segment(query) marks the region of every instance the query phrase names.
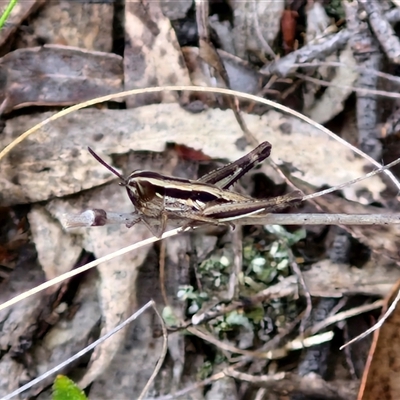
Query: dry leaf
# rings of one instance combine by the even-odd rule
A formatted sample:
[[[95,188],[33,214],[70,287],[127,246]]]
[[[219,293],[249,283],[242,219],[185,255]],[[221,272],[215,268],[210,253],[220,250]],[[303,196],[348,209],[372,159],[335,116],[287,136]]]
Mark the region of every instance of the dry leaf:
[[[50,45],[46,46],[26,49],[19,49],[9,53],[0,59],[1,72],[5,77],[4,94],[7,100],[5,112],[33,105],[58,105],[70,105],[90,99],[122,90],[122,58],[114,54],[87,51],[76,48]]]
[[[306,43],[309,43],[321,35],[329,25],[330,19],[326,13],[324,7],[320,2],[316,1],[311,1],[306,10],[307,21],[306,38]]]
[[[252,52],[258,54],[264,52],[264,48],[259,38],[261,36],[267,43],[271,45],[280,31],[280,24],[281,16],[285,6],[285,0],[276,0],[268,2],[260,0],[230,0],[230,4],[233,10],[234,18],[233,24],[234,24],[232,40],[236,51],[236,55],[241,58],[247,59],[247,53]],[[256,29],[255,17],[258,21],[259,30]]]
[[[347,265],[334,263],[329,260],[322,260],[312,265],[310,269],[303,272],[304,279],[311,295],[321,297],[342,297],[343,295],[358,294],[385,296],[390,290],[394,282],[400,278],[400,271],[392,265],[387,267],[380,265],[378,262],[372,261],[360,268],[354,267]]]
[[[39,46],[45,44],[62,45],[78,47],[90,51],[98,51],[110,53],[112,51],[113,39],[113,34],[114,4],[111,2],[103,2],[103,4],[94,4],[95,2],[53,0],[47,2],[37,15],[29,21],[29,29],[20,33],[16,41],[16,48]]]
[[[313,96],[313,103],[303,112],[316,122],[323,124],[329,121],[343,111],[345,102],[352,92],[351,86],[352,88],[354,86],[359,74],[358,71],[352,68],[356,66],[356,63],[350,45],[347,45],[345,49],[341,51],[338,61],[345,65],[338,67],[334,67],[334,76],[330,81],[330,85],[317,100]],[[336,56],[329,56],[329,60],[335,61]],[[349,88],[343,88],[339,86],[346,86]],[[318,69],[321,73],[322,66]],[[314,84],[308,83],[309,86]]]
[[[72,236],[63,230],[59,222],[52,219],[48,212],[43,206],[35,205],[28,215],[32,236],[38,255],[38,259],[43,269],[47,280],[53,279],[62,274],[71,270],[77,261],[82,251],[82,247],[79,242]],[[57,289],[54,287],[49,291],[53,292]]]
[[[9,45],[12,41],[12,37],[19,27],[24,20],[25,20],[45,3],[45,0],[24,0],[24,2],[16,2],[14,7],[5,24],[0,31],[0,47],[3,47],[5,45]],[[0,9],[0,15],[2,15],[7,5],[8,7],[9,2],[2,2]]]
[[[192,0],[182,0],[178,1],[174,0],[161,0],[160,4],[164,15],[171,20],[175,20],[184,18],[189,10],[192,6]]]
[[[176,36],[169,20],[162,13],[159,2],[151,1],[147,2],[127,2],[125,8],[125,21],[126,37],[124,55],[124,74],[125,90],[155,86],[172,85],[190,85],[190,80]],[[167,102],[176,102],[178,96],[176,92],[164,92],[166,93],[144,94],[129,98],[125,101],[129,108],[162,101]]]

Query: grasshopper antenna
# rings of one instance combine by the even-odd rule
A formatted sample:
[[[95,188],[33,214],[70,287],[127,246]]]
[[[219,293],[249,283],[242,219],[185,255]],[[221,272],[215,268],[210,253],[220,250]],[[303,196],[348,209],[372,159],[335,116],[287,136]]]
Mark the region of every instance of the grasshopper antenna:
[[[99,156],[89,147],[88,146],[88,150],[91,155],[101,164],[105,167],[115,175],[122,180],[124,184],[126,183],[126,179],[117,171],[110,165],[107,163]]]

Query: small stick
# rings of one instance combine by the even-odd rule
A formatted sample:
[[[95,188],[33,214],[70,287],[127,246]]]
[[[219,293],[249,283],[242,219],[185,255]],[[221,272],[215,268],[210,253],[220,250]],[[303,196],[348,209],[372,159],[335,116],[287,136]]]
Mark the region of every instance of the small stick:
[[[64,214],[61,218],[61,223],[65,229],[83,227],[89,227],[109,225],[116,224],[126,224],[129,228],[141,220],[138,214],[134,212],[130,213],[125,213],[107,212],[102,209],[89,209],[77,215],[73,214]]]
[[[400,42],[394,30],[385,16],[382,5],[380,2],[365,0],[358,1],[367,13],[369,22],[375,35],[390,61],[396,64],[400,64]]]
[[[288,225],[379,225],[400,224],[400,213],[376,214],[355,214],[351,215],[345,214],[333,214],[311,213],[309,214],[271,214],[259,216],[243,217],[232,222],[236,225]],[[102,210],[106,216],[103,220],[101,224],[95,224],[93,219],[86,217],[91,213],[97,212],[99,210],[88,210],[79,215],[73,215],[67,214],[63,216],[62,221],[64,228],[101,226],[113,224],[125,224],[129,227],[138,222],[141,219],[133,213],[109,213]]]

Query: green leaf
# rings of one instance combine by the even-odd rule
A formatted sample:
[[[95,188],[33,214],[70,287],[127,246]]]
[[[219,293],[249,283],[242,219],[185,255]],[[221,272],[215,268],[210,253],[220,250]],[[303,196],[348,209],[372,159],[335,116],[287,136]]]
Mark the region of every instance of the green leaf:
[[[179,320],[175,314],[173,310],[170,306],[165,306],[162,312],[162,316],[166,325],[169,326],[175,326],[179,325]]]
[[[83,391],[71,380],[67,377],[62,375],[58,375],[55,380],[53,386],[53,393],[52,400],[87,400],[87,398]]]

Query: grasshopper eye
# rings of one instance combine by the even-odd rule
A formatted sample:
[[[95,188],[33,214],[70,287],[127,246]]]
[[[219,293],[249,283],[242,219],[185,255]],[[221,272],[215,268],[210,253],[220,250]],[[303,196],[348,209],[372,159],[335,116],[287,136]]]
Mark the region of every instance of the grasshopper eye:
[[[156,190],[154,186],[150,183],[146,181],[141,181],[139,182],[135,182],[133,188],[134,186],[135,190],[140,197],[145,201],[151,201],[156,195]],[[130,182],[129,184],[128,183],[129,187],[131,186]]]

